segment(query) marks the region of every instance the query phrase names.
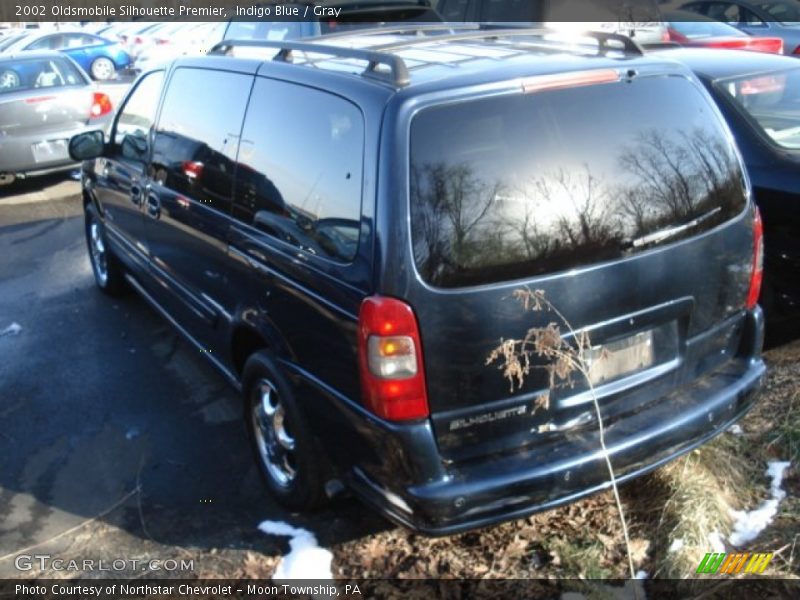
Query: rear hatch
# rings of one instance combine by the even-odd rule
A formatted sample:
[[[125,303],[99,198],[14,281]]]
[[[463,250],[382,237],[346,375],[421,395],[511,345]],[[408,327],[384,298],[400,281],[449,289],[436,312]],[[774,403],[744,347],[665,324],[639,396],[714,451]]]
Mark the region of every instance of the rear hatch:
[[[34,165],[68,160],[67,143],[70,136],[85,126],[89,120],[93,99],[92,89],[81,72],[67,60],[59,57],[46,58],[24,58],[6,61],[0,60],[0,147],[4,155],[0,168],[13,168],[5,163],[28,168]]]
[[[520,380],[503,370],[503,353],[490,365],[486,361],[503,340],[520,339],[533,329],[540,329],[539,343],[546,346],[554,334],[574,343],[573,334],[588,334],[584,356],[606,417],[612,420],[640,410],[676,388],[695,380],[736,353],[752,261],[752,212],[747,209],[747,184],[730,134],[703,88],[688,76],[645,72],[628,79],[613,69],[529,79],[518,92],[422,109],[412,120],[410,138],[410,202],[415,273],[393,293],[406,299],[416,310],[422,341],[429,404],[441,454],[451,461],[521,448],[557,431],[558,436],[596,426],[588,380],[579,373],[545,367],[553,362],[531,353],[528,373]]]

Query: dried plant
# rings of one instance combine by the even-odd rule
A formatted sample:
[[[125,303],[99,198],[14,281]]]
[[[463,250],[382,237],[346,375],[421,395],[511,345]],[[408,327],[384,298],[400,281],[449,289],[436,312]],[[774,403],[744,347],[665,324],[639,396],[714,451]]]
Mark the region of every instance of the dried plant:
[[[586,353],[591,347],[590,338],[587,331],[576,331],[562,313],[546,298],[543,290],[524,288],[513,291],[512,297],[519,302],[524,312],[552,312],[560,323],[550,322],[543,326],[530,328],[522,339],[503,340],[490,353],[485,361],[487,366],[499,362],[499,368],[510,384],[511,392],[521,387],[533,368],[543,369],[548,373],[549,389],[554,389],[560,385],[574,385],[573,374],[578,372],[585,379],[592,398],[598,423],[600,443],[608,470],[625,540],[631,579],[636,578],[627,524],[619,494],[615,473],[605,441],[605,430],[599,404],[590,374],[590,365]],[[535,408],[549,409],[549,393],[544,401]],[[561,329],[562,325],[573,342],[566,340]]]

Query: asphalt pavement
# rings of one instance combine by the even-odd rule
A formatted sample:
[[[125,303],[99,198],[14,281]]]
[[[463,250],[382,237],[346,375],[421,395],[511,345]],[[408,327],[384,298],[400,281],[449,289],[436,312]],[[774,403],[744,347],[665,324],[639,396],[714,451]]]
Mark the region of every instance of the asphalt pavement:
[[[192,555],[197,572],[226,574],[224,564],[235,563],[249,550],[275,556],[286,550],[286,539],[267,537],[255,529],[262,519],[280,520],[312,530],[327,547],[389,526],[353,499],[338,499],[332,507],[310,516],[288,514],[272,501],[262,485],[247,444],[239,397],[205,360],[134,293],[117,300],[106,297],[95,288],[85,246],[78,183],[67,176],[25,181],[0,191],[0,333],[0,577],[31,576],[14,565],[19,554],[45,553],[67,559],[107,559],[131,557]]]

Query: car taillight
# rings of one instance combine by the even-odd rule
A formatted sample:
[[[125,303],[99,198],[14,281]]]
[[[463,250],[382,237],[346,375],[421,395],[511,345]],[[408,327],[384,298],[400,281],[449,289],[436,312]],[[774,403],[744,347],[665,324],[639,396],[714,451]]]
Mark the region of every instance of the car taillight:
[[[681,33],[675,29],[670,26],[667,30],[667,40],[665,41],[670,41],[678,43],[685,43],[689,41],[689,38]]]
[[[800,55],[800,45],[799,45],[794,49],[793,54],[796,55]]]
[[[165,45],[170,43],[170,40],[166,39],[157,39],[156,41],[156,45]]]
[[[142,37],[138,36],[134,38],[134,44],[142,44],[144,41]]]
[[[182,163],[182,167],[184,175],[191,180],[195,180],[201,177],[203,172],[204,165],[202,162],[194,161],[185,161]]]
[[[112,102],[107,94],[99,92],[95,92],[93,95],[93,101],[90,110],[90,118],[97,118],[109,114],[113,109]]]
[[[420,337],[416,318],[411,307],[400,300],[377,296],[365,298],[361,306],[359,316],[359,358],[363,401],[368,409],[381,418],[397,421],[427,418],[429,414]]]
[[[758,208],[754,206],[755,210],[753,226],[754,247],[750,283],[746,304],[746,309],[751,309],[755,307],[758,301],[760,293],[763,277],[763,262],[764,258],[763,235],[763,225]]]

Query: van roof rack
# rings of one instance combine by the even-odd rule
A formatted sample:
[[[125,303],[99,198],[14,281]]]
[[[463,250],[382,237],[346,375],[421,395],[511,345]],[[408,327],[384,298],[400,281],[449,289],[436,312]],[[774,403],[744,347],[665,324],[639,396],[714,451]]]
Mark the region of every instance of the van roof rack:
[[[410,81],[410,76],[405,62],[398,56],[392,54],[378,52],[367,49],[360,49],[307,42],[287,41],[235,40],[226,40],[214,46],[208,54],[213,55],[225,55],[237,47],[272,48],[278,50],[272,60],[282,62],[293,63],[293,52],[299,52],[329,55],[338,58],[351,58],[366,61],[368,65],[362,74],[363,76],[388,81],[397,87],[405,87]],[[389,73],[378,69],[382,65],[389,68]]]
[[[277,51],[271,60],[288,63],[294,62],[294,52],[327,55],[336,58],[349,58],[368,62],[361,76],[389,82],[396,87],[406,87],[410,82],[409,70],[404,60],[392,52],[427,43],[480,40],[496,40],[500,39],[563,34],[558,30],[544,28],[504,29],[506,28],[463,31],[456,33],[433,36],[417,37],[363,49],[305,41],[231,40],[225,40],[217,44],[209,51],[208,55],[229,55],[236,47],[271,48]],[[598,54],[603,55],[610,51],[621,51],[625,54],[644,56],[643,49],[629,37],[615,33],[592,31],[575,32],[577,37],[594,38],[598,44]],[[349,35],[355,36],[378,33],[390,33],[441,30],[450,30],[454,28],[437,25],[358,30]],[[324,40],[334,36],[326,36],[317,39]],[[611,42],[616,42],[617,46],[612,46]]]
[[[410,39],[405,41],[373,47],[373,50],[382,52],[398,50],[421,43],[432,42],[467,41],[485,39],[499,39],[515,37],[532,36],[557,35],[594,38],[598,44],[598,54],[604,54],[609,51],[622,51],[626,54],[641,56],[645,55],[643,49],[632,39],[626,35],[615,33],[590,30],[570,32],[564,32],[550,28],[494,28],[490,29],[482,29],[432,37]],[[608,42],[617,42],[621,47],[612,47]]]
[[[406,33],[410,34],[445,31],[456,31],[467,30],[476,31],[482,28],[479,23],[458,23],[454,24],[440,23],[431,23],[429,24],[410,24],[387,27],[378,26],[323,34],[314,38],[323,41],[331,39],[345,38],[357,35],[361,36],[372,35]]]

